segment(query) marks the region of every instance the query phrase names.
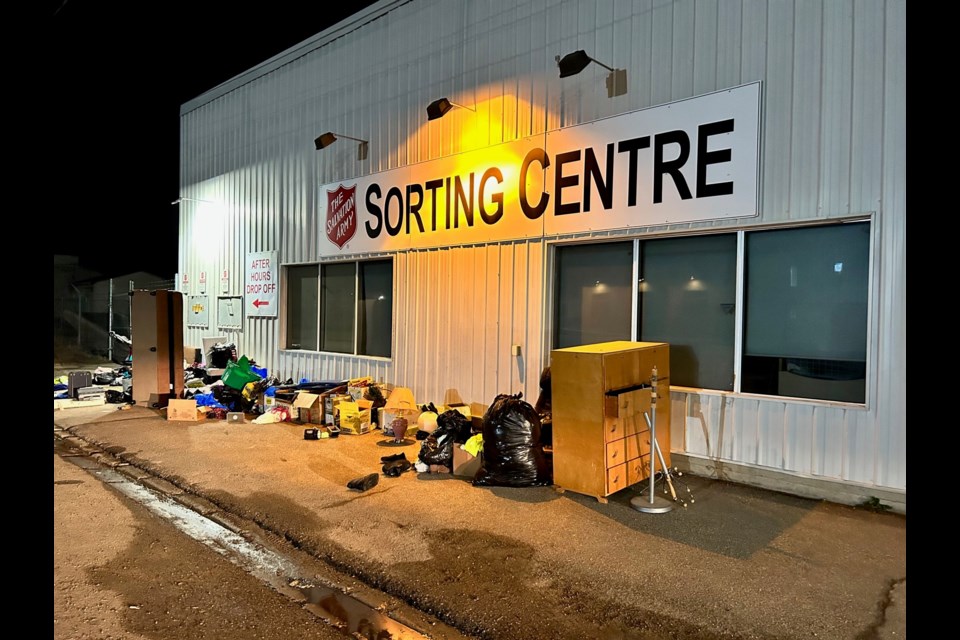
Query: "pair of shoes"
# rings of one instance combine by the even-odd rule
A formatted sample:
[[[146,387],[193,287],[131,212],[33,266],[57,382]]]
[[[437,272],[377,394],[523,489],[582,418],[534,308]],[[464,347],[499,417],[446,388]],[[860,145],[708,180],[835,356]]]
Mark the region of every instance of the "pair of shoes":
[[[362,491],[366,491],[377,485],[379,480],[379,475],[374,473],[360,478],[353,479],[346,484],[348,488]]]
[[[400,460],[391,461],[384,464],[382,470],[385,475],[389,477],[399,477],[402,473],[407,471],[412,468],[412,464],[404,458]]]
[[[406,461],[406,457],[404,451],[399,453],[381,457],[380,459],[382,463],[386,463],[398,461],[402,460]]]

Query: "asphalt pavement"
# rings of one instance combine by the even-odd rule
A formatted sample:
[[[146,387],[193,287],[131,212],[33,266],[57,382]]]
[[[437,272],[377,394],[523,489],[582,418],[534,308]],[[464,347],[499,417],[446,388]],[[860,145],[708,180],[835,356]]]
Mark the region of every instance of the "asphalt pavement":
[[[103,405],[54,411],[55,430],[97,459],[221,522],[254,524],[373,590],[383,593],[469,637],[511,640],[548,638],[831,639],[862,640],[904,638],[906,610],[906,516],[814,500],[706,478],[682,475],[681,493],[693,500],[663,513],[637,511],[630,500],[648,495],[641,484],[612,495],[608,502],[548,487],[477,487],[467,478],[409,470],[393,478],[382,473],[381,457],[401,453],[416,461],[420,443],[395,448],[381,432],[305,441],[303,424],[166,421],[163,410],[134,406]],[[377,485],[363,492],[348,488],[349,481],[376,473]]]

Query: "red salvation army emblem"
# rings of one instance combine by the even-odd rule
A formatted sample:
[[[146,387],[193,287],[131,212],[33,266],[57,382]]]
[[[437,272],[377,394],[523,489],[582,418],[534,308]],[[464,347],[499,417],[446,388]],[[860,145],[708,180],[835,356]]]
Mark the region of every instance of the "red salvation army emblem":
[[[356,232],[357,226],[357,218],[355,201],[356,185],[347,189],[341,185],[336,190],[327,192],[326,234],[330,241],[342,249],[344,245],[352,239]]]

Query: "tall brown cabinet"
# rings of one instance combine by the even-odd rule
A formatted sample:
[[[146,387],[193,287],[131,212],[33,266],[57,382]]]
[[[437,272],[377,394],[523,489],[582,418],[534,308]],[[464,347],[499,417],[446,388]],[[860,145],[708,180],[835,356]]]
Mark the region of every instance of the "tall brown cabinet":
[[[614,341],[552,350],[551,358],[552,434],[554,483],[559,491],[569,490],[595,497],[601,502],[607,502],[607,496],[646,479],[650,471],[650,430],[643,413],[650,412],[652,399],[651,378],[655,366],[657,374],[655,436],[668,466],[670,461],[669,348],[668,343]]]
[[[132,395],[136,404],[156,408],[167,406],[169,400],[178,398],[184,387],[183,340],[183,297],[181,292],[161,290],[156,291],[136,290],[131,292],[132,300]]]

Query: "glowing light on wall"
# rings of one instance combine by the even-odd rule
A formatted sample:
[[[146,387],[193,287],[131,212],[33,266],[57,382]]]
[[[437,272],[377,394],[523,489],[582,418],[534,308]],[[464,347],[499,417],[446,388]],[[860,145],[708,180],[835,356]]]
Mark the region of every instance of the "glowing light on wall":
[[[223,232],[225,219],[225,209],[224,204],[211,200],[187,197],[180,197],[171,204],[179,205],[181,226],[188,229],[188,237],[193,251],[199,254],[211,254],[211,249],[220,247],[220,239]]]

